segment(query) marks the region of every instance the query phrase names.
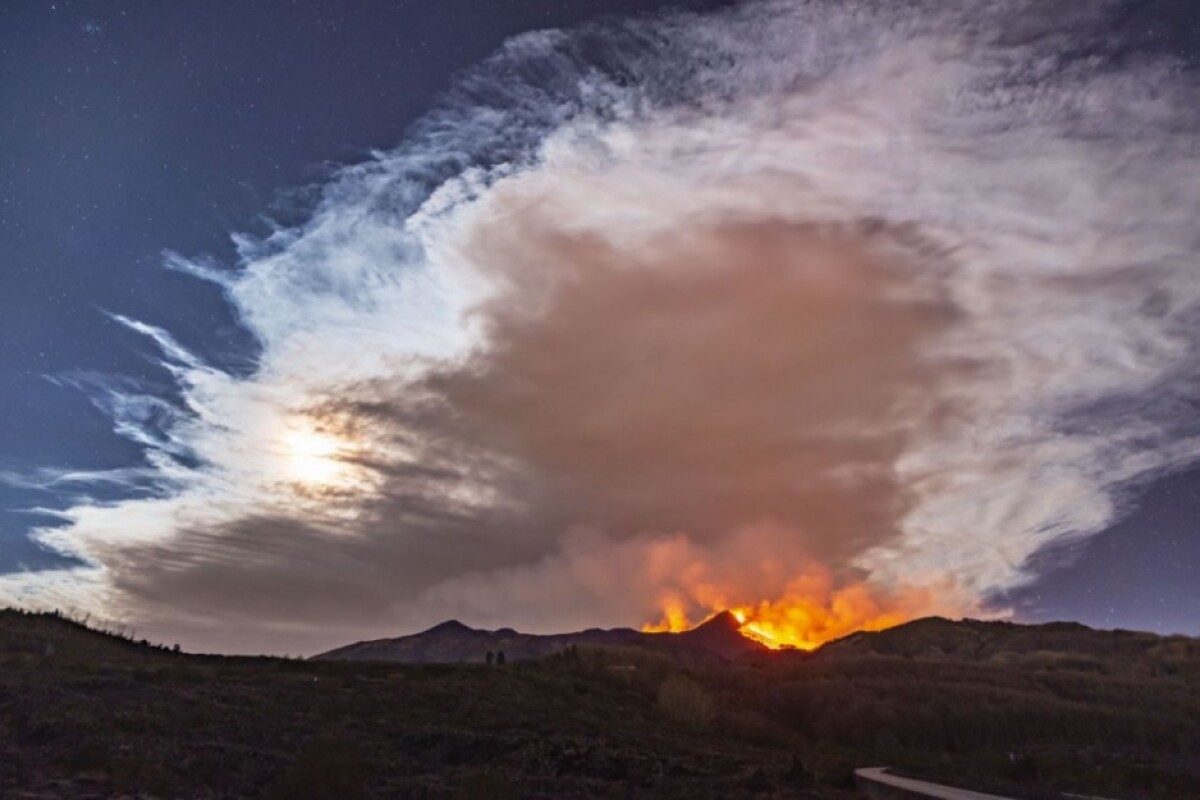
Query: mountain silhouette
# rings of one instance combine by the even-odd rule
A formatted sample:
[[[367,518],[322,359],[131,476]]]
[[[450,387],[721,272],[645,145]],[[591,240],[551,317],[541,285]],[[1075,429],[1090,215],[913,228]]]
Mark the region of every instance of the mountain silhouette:
[[[763,645],[741,633],[741,624],[733,614],[727,610],[714,615],[696,628],[673,635],[678,637],[678,641],[688,646],[701,648],[729,659],[734,659],[766,649]]]
[[[384,661],[404,663],[485,663],[488,653],[504,653],[508,661],[526,660],[548,656],[572,646],[640,647],[655,650],[677,658],[694,661],[726,661],[765,651],[764,645],[741,634],[739,623],[729,611],[722,611],[693,629],[677,633],[647,633],[628,628],[602,629],[595,628],[577,632],[547,635],[521,633],[510,628],[487,630],[472,628],[457,620],[447,621],[419,633],[395,638],[358,642],[314,656],[314,660],[364,661]]]

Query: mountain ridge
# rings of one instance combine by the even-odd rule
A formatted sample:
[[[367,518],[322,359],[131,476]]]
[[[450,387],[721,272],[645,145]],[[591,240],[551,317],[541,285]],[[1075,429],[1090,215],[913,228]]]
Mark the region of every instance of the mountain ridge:
[[[1106,656],[1117,653],[1135,657],[1190,637],[1167,636],[1146,632],[1094,629],[1075,621],[1026,624],[998,620],[950,619],[935,616],[915,619],[881,631],[860,631],[829,641],[811,652],[786,649],[776,652],[741,631],[742,626],[731,612],[722,610],[690,630],[679,632],[646,632],[624,627],[551,634],[526,634],[509,627],[492,630],[473,628],[457,620],[449,620],[414,634],[355,642],[310,657],[317,661],[376,661],[402,663],[485,663],[488,653],[504,653],[508,662],[546,657],[572,646],[645,648],[687,661],[736,661],[770,653],[782,656],[834,659],[853,656],[951,657],[978,660],[1001,657],[1014,658],[1049,652],[1078,657]]]
[[[641,647],[693,660],[733,660],[769,650],[766,646],[740,633],[739,624],[730,612],[724,611],[713,615],[692,629],[681,632],[645,632],[627,628],[592,628],[580,631],[555,634],[527,634],[508,627],[494,630],[472,628],[457,620],[448,620],[423,631],[403,636],[356,642],[312,656],[311,661],[388,661],[400,663],[485,663],[489,652],[494,655],[503,652],[508,661],[528,660],[547,656],[573,646]]]

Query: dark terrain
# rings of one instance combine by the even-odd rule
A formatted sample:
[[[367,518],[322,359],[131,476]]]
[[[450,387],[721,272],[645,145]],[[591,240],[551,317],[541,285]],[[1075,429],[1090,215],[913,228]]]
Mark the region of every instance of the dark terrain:
[[[543,654],[511,630],[492,634],[450,625],[421,635],[429,648],[439,639],[475,640],[484,650],[461,657],[476,662],[503,636],[514,657],[504,666],[197,656],[178,653],[98,632],[59,616],[0,612],[0,797],[371,798],[850,798],[852,768],[887,763],[910,775],[1027,798],[1058,797],[1062,791],[1116,798],[1200,798],[1200,640],[1124,632],[1100,632],[1070,623],[1029,627],[1000,623],[924,619],[878,634],[856,634],[811,653],[763,651],[755,645],[727,660],[701,644],[728,645],[729,620],[718,619],[700,635],[594,643],[575,639]]]

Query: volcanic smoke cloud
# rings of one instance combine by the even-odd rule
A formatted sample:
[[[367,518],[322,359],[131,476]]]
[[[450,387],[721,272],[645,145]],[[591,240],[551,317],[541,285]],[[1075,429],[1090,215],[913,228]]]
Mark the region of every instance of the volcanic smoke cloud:
[[[242,262],[228,271],[176,258],[172,265],[220,282],[262,351],[252,375],[227,374],[181,347],[165,330],[120,318],[155,341],[179,391],[163,398],[110,379],[87,384],[122,432],[145,446],[146,465],[116,473],[58,476],[73,491],[102,480],[151,489],[116,505],[78,500],[40,540],[87,563],[87,567],[0,577],[0,600],[83,609],[199,649],[295,652],[412,629],[447,618],[540,630],[651,622],[674,627],[728,605],[786,641],[805,644],[924,613],[1003,613],[993,599],[1031,579],[1030,557],[1112,523],[1130,485],[1195,460],[1200,450],[1190,406],[1198,362],[1187,330],[1196,323],[1200,166],[1195,78],[1167,61],[1133,58],[1128,43],[1112,40],[1109,3],[784,2],[752,2],[723,13],[636,20],[518,37],[469,77],[394,150],[337,173],[304,224],[239,244]]]

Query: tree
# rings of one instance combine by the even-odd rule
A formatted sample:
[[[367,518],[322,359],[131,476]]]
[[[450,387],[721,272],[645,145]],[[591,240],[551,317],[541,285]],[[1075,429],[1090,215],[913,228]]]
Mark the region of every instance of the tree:
[[[499,651],[496,656],[495,663],[502,666],[506,664],[506,657],[504,651]]]

